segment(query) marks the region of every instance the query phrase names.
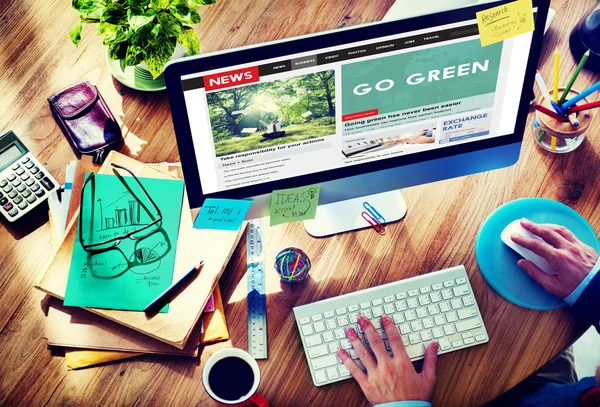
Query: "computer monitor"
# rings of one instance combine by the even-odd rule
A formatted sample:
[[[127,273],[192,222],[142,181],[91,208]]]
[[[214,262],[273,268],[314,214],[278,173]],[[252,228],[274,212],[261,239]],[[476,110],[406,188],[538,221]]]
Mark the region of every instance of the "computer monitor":
[[[519,157],[549,0],[536,0],[532,4],[536,22],[534,31],[482,48],[475,13],[508,2],[504,1],[402,20],[370,24],[177,60],[166,66],[165,75],[171,109],[190,205],[197,208],[208,198],[254,199],[248,218],[268,215],[270,193],[274,190],[320,183],[321,194],[315,220],[304,222],[310,235],[319,236],[370,226],[361,216],[364,201],[374,206],[388,222],[401,218],[407,210],[399,188],[500,168],[514,164]]]

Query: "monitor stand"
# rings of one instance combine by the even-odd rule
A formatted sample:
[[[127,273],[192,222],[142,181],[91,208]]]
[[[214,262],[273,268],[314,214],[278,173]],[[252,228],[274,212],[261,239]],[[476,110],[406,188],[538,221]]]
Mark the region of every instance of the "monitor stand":
[[[391,191],[347,200],[324,205],[320,205],[317,207],[315,219],[303,221],[305,229],[312,237],[324,237],[339,233],[371,227],[361,215],[364,210],[363,203],[367,202],[377,210],[385,219],[387,223],[393,222],[399,220],[405,216],[407,209],[406,204],[400,190]]]

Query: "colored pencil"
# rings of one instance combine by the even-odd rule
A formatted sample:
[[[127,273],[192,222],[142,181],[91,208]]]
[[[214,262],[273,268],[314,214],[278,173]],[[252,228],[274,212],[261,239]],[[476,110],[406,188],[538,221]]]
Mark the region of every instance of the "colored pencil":
[[[558,103],[558,92],[559,72],[560,54],[558,48],[555,49],[554,58],[554,70],[553,91],[553,100]]]
[[[572,113],[567,116],[570,123],[574,126],[579,126],[579,122],[576,117],[576,114],[574,113]]]
[[[588,50],[582,57],[576,69],[566,87],[561,97],[558,102],[559,105],[562,105],[566,99],[566,98],[574,83],[584,66],[590,54],[590,50]]]
[[[549,91],[542,77],[540,71],[539,73],[539,69],[536,73],[535,78],[544,98],[551,103],[552,106],[556,112],[560,115],[564,115],[564,113],[562,109],[556,104],[550,95]]]
[[[565,116],[562,116],[539,104],[535,103],[533,106],[536,110],[549,116],[557,120],[558,121],[564,122],[568,120]]]
[[[586,110],[592,109],[598,107],[600,107],[600,101],[597,101],[589,103],[575,106],[569,109],[567,113],[569,114]]]
[[[600,89],[600,82],[596,83],[579,94],[570,99],[563,103],[562,107],[563,109],[567,109],[572,107],[576,105],[576,103],[590,95]]]
[[[545,130],[542,130],[540,134],[537,139],[538,143],[541,143],[542,140],[546,134]]]
[[[552,136],[551,139],[551,150],[554,151],[556,150],[557,138],[554,136]]]

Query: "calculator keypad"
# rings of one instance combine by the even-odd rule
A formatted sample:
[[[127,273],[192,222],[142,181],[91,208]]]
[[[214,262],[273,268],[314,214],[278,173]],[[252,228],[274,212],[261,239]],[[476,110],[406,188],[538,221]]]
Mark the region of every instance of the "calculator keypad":
[[[18,162],[13,163],[9,168],[5,169],[0,177],[0,205],[9,221],[16,217],[20,217],[22,212],[27,212],[35,206],[42,200],[47,197],[47,193],[55,188],[55,182],[39,165],[35,159],[26,156],[21,158]]]

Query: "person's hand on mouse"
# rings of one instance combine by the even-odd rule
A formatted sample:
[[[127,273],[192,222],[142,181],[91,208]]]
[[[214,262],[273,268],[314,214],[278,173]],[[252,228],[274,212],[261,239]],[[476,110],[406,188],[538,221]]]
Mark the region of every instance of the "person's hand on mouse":
[[[598,255],[595,250],[582,242],[566,227],[552,224],[537,224],[524,218],[520,223],[524,229],[542,238],[547,243],[517,235],[511,235],[512,241],[546,259],[555,270],[554,275],[548,275],[540,269],[531,261],[524,259],[519,260],[518,265],[531,277],[549,292],[561,298],[569,296],[585,278],[593,268],[598,260]]]
[[[432,343],[426,348],[422,372],[417,373],[408,356],[399,331],[390,316],[384,315],[380,320],[387,337],[393,356],[389,355],[382,339],[370,321],[364,316],[358,316],[358,322],[365,335],[373,353],[373,356],[359,338],[357,332],[352,328],[346,329],[346,335],[367,371],[366,374],[343,348],[337,352],[340,359],[358,383],[370,404],[375,405],[389,402],[411,400],[430,401],[436,378],[437,353],[439,345],[436,341]]]

